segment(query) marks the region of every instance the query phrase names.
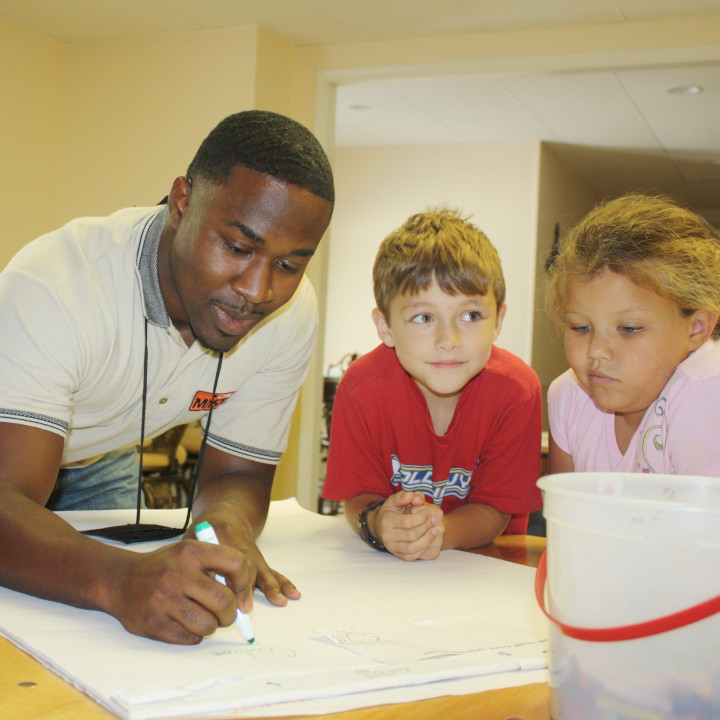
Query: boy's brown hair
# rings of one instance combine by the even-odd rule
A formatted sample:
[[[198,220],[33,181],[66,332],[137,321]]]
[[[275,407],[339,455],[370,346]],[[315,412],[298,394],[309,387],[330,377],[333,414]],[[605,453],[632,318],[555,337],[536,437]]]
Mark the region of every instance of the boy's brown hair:
[[[434,278],[442,290],[448,294],[479,295],[494,294],[498,310],[505,301],[505,283],[501,264],[497,251],[484,233],[453,209],[441,208],[411,216],[402,226],[391,233],[383,240],[377,253],[373,269],[374,296],[377,306],[387,320],[391,300],[399,294],[414,294],[429,287]]]

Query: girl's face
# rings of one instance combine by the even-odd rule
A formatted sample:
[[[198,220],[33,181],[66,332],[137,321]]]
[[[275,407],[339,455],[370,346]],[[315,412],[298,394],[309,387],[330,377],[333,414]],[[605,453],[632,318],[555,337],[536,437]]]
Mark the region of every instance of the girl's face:
[[[706,335],[701,338],[697,326],[697,313],[686,315],[674,304],[651,291],[641,288],[625,277],[606,269],[601,275],[591,281],[571,280],[568,287],[567,322],[565,345],[568,360],[579,381],[602,409],[626,416],[628,421],[635,425],[639,424],[646,410],[657,398],[679,363],[704,342]]]

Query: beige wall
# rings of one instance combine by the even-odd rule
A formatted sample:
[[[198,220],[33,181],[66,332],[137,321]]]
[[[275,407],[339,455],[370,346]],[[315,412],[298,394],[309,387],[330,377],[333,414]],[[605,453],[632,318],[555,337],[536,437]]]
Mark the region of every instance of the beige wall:
[[[492,72],[524,71],[537,72],[584,68],[715,60],[720,59],[720,15],[640,22],[553,28],[539,28],[514,32],[450,35],[433,37],[299,48],[296,56],[298,64],[334,75],[341,75],[344,71],[359,79],[375,74],[385,76],[395,74],[418,75],[458,72],[472,72],[482,69]]]
[[[174,177],[184,172],[201,139],[221,118],[234,111],[254,107],[258,29],[252,27],[69,47],[28,32],[0,18],[0,96],[3,108],[0,119],[3,172],[0,178],[0,201],[5,233],[0,246],[0,268],[26,241],[76,216],[106,213],[131,205],[153,204],[166,194]]]
[[[168,191],[174,178],[184,173],[199,144],[216,123],[230,113],[254,107],[255,97],[256,27],[246,27],[207,33],[196,33],[111,42],[71,48],[69,65],[69,99],[65,151],[66,162],[73,168],[64,186],[62,207],[68,218],[91,214],[107,214],[121,207],[156,204]]]
[[[6,70],[0,74],[0,95],[5,109],[0,117],[4,171],[0,184],[0,208],[3,212],[5,235],[0,247],[0,267],[26,242],[74,217],[84,215],[102,215],[130,205],[153,205],[167,193],[174,177],[184,173],[199,143],[219,120],[233,112],[257,106],[291,114],[292,49],[261,29],[251,27],[68,47],[32,34],[0,19],[0,57]],[[301,443],[299,425],[296,421],[288,450],[275,479],[274,497],[294,496]]]
[[[374,302],[372,288],[372,266],[379,243],[390,231],[399,226],[412,214],[437,206],[457,208],[488,235],[500,254],[506,278],[508,313],[497,344],[510,350],[529,362],[532,332],[533,281],[535,270],[535,254],[537,177],[539,172],[539,142],[468,145],[336,149],[334,160],[338,198],[334,217],[329,251],[328,298],[324,355],[324,367],[337,362],[347,353],[365,354],[379,343],[370,315]]]
[[[555,234],[555,225],[558,224],[561,237],[600,200],[588,185],[570,170],[551,149],[543,145],[541,154],[540,177],[538,200],[538,223],[537,227],[538,249],[536,265],[534,333],[532,351],[532,365],[538,373],[542,384],[546,385],[568,367],[564,353],[561,330],[550,322],[544,310],[546,279],[545,263],[550,257]]]
[[[565,356],[562,333],[559,327],[552,322],[545,311],[545,295],[547,280],[545,265],[550,256],[555,236],[555,225],[559,225],[560,237],[565,233],[592,208],[598,199],[588,185],[567,168],[551,149],[542,145],[539,181],[537,225],[537,253],[535,269],[534,311],[531,364],[538,374],[545,391],[553,379],[568,367]],[[543,397],[544,430],[547,429],[547,406]]]
[[[64,111],[67,93],[67,48],[61,44],[23,30],[0,18],[0,148],[2,167],[0,174],[0,216],[2,220],[2,235],[0,239],[0,269],[30,239],[56,226],[61,219],[60,204],[61,190],[69,171],[62,165],[62,150],[64,139]]]

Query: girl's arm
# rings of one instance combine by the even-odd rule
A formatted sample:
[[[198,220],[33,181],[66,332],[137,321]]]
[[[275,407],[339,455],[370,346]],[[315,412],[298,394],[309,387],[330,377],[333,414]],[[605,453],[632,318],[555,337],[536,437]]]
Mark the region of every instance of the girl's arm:
[[[554,441],[551,433],[549,433],[548,458],[548,474],[570,472],[574,472],[574,466],[572,456],[560,449]]]

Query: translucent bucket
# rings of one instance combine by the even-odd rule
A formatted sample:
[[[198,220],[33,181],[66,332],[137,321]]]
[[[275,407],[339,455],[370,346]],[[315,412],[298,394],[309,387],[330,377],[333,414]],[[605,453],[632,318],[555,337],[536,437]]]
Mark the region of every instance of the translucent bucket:
[[[551,716],[555,720],[718,720],[720,716],[720,478],[612,473],[569,473],[546,476],[537,483],[544,493],[544,513],[547,523],[547,582],[545,576],[545,557],[537,571],[537,599],[550,618],[550,657]]]

